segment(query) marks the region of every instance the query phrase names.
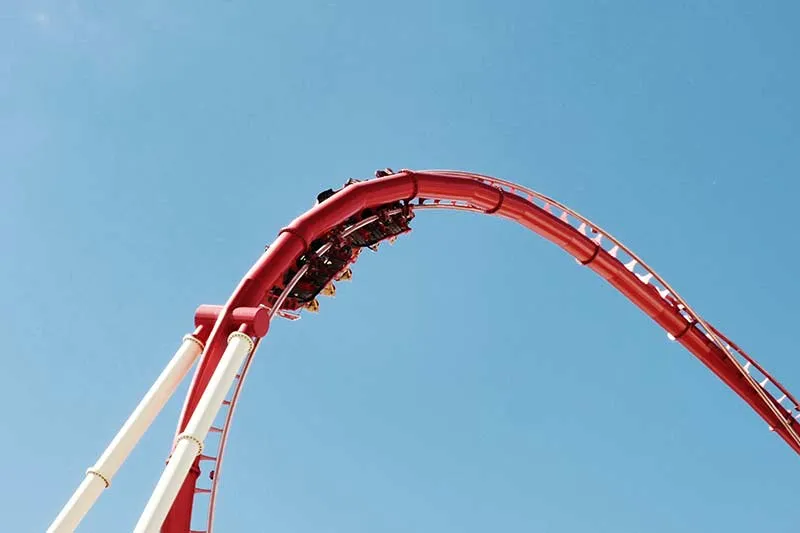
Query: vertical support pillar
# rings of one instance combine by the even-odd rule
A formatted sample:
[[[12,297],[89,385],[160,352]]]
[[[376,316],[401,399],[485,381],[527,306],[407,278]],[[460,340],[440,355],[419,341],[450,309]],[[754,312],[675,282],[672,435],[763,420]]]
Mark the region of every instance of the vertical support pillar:
[[[183,432],[177,437],[172,455],[147,504],[135,528],[133,533],[158,533],[190,469],[203,448],[203,443],[233,381],[245,358],[254,348],[254,343],[251,337],[242,331],[235,331],[228,336],[228,344],[193,413]]]
[[[71,533],[95,503],[104,489],[110,486],[111,480],[159,413],[174,393],[178,385],[184,378],[204,347],[199,337],[202,328],[198,328],[193,335],[186,335],[176,353],[137,406],[94,466],[88,469],[83,481],[48,529],[47,533]]]

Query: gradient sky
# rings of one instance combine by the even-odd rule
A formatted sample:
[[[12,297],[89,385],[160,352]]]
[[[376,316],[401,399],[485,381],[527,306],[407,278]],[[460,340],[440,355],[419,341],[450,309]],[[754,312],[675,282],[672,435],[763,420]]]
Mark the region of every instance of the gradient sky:
[[[0,397],[5,407],[0,453],[4,458],[0,505],[3,533],[43,532],[189,330],[196,305],[222,302],[281,227],[312,205],[316,192],[383,167],[460,168],[509,178],[563,201],[621,238],[664,276],[700,313],[748,350],[792,391],[800,393],[796,332],[800,291],[793,275],[800,257],[796,220],[800,150],[798,2],[695,1],[361,2],[110,2],[6,0],[0,10],[0,329],[3,341]],[[221,483],[216,530],[309,533],[459,532],[634,533],[795,532],[800,460],[745,404],[612,288],[551,244],[501,220],[459,213],[424,213],[414,221],[415,232],[361,260],[334,300],[322,300],[322,313],[276,324],[257,355],[235,419]],[[184,393],[184,385],[78,531],[104,533],[132,529],[163,467]]]

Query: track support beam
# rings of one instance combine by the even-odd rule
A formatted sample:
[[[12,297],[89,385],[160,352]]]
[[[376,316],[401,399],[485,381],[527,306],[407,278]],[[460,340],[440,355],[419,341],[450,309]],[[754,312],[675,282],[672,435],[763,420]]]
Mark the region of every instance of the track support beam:
[[[174,393],[178,385],[185,377],[204,348],[201,335],[203,328],[199,327],[193,335],[186,335],[178,350],[137,406],[104,452],[93,466],[86,471],[86,476],[83,481],[48,529],[48,533],[71,533],[95,503],[104,489],[110,486],[111,480],[159,413]]]
[[[133,533],[158,533],[195,459],[201,454],[204,441],[218,412],[222,405],[226,395],[232,385],[238,371],[246,357],[254,349],[254,343],[250,335],[240,330],[229,334],[228,344],[184,431],[177,436],[172,455],[147,504],[135,528]]]

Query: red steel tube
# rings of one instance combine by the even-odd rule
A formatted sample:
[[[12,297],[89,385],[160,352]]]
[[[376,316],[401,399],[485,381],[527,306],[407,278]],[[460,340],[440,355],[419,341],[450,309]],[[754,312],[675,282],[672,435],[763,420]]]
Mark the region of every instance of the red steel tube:
[[[353,184],[297,218],[284,228],[262,257],[251,267],[220,312],[222,316],[208,337],[205,352],[193,379],[180,419],[178,432],[183,430],[219,361],[228,334],[237,326],[232,310],[257,307],[267,292],[306,249],[309,243],[365,208],[415,198],[444,198],[466,202],[482,210],[517,222],[557,245],[605,279],[677,340],[740,396],[800,455],[800,447],[724,353],[699,330],[692,326],[687,329],[687,322],[677,309],[660,296],[653,286],[643,283],[619,261],[575,228],[516,194],[501,191],[496,187],[469,177],[404,171],[391,176]],[[200,468],[192,468],[162,528],[162,533],[189,533],[195,485]],[[789,417],[793,426],[798,423]]]

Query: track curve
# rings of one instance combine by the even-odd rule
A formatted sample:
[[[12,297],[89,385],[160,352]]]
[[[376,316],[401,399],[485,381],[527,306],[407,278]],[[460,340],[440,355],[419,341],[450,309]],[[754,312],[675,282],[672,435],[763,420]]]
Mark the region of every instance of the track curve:
[[[398,201],[418,201],[411,207],[416,211],[431,209],[465,210],[501,217],[519,223],[562,248],[580,263],[600,275],[663,328],[671,339],[680,343],[741,397],[796,453],[800,454],[800,405],[791,393],[745,352],[707,322],[659,275],[621,242],[581,215],[547,196],[510,182],[487,176],[452,170],[413,171],[405,170],[396,174],[350,185],[329,199],[306,212],[280,231],[277,238],[246,274],[226,304],[207,340],[205,349],[193,379],[179,420],[178,433],[183,430],[220,359],[228,336],[236,327],[231,318],[231,310],[240,307],[257,307],[269,291],[313,241],[362,210]],[[190,533],[195,494],[209,493],[204,531],[211,532],[221,463],[233,413],[255,350],[246,359],[234,385],[222,427],[214,430],[221,434],[216,456],[200,456],[187,477],[162,528],[163,533]],[[210,489],[197,488],[201,460],[216,462],[216,468]],[[280,300],[271,313],[279,311]]]

